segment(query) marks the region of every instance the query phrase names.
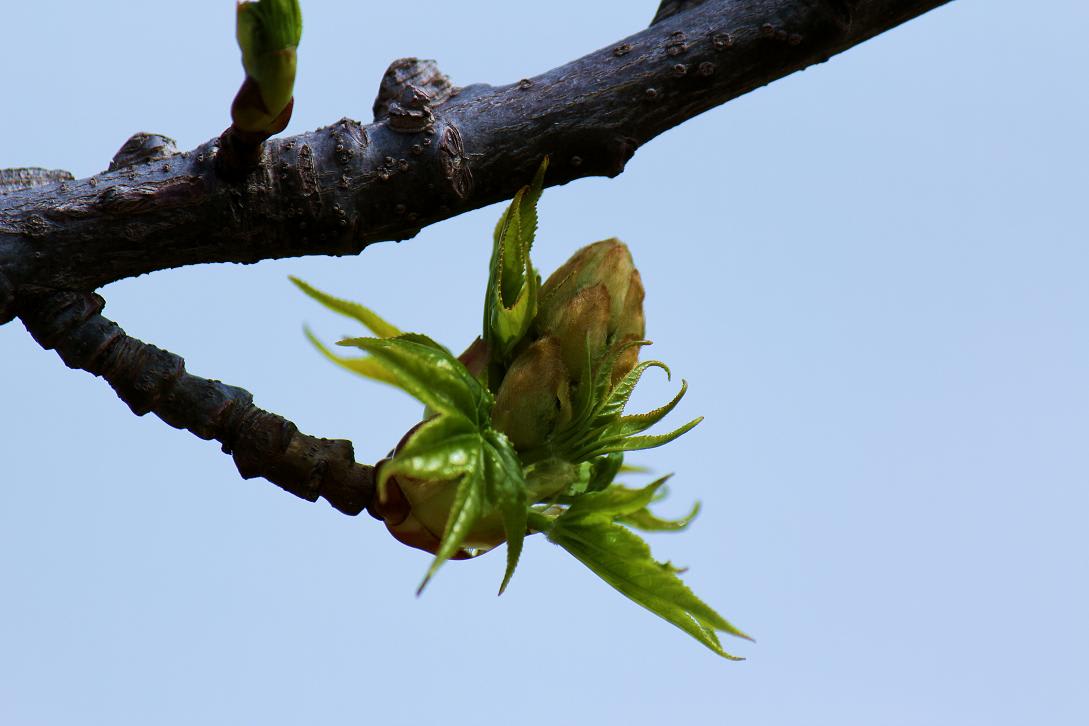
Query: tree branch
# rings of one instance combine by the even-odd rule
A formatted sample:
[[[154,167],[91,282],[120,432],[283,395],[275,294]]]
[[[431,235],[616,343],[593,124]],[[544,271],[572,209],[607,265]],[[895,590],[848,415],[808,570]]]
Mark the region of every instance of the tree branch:
[[[704,2],[704,0],[662,0],[656,13],[650,24],[653,25],[685,9]]]
[[[402,59],[387,69],[374,104],[375,122],[367,126],[347,118],[318,131],[256,145],[232,132],[181,154],[167,136],[139,133],[128,140],[103,173],[76,181],[67,172],[30,169],[0,171],[0,325],[18,315],[41,346],[55,349],[67,365],[104,377],[137,416],[152,412],[172,426],[221,442],[244,478],[262,476],[310,502],[322,496],[341,512],[357,514],[370,504],[374,488],[373,468],[355,463],[351,442],[316,438],[300,433],[291,422],[255,407],[248,391],[186,373],[182,358],[135,339],[100,314],[105,301],[90,291],[110,282],[158,270],[206,262],[244,262],[313,254],[353,255],[374,241],[410,238],[423,226],[512,196],[547,154],[553,158],[545,184],[556,185],[586,176],[619,174],[638,146],[691,117],[764,84],[816,63],[942,4],[949,0],[663,0],[650,28],[552,71],[511,85],[455,87],[430,60]]]
[[[220,441],[224,452],[232,455],[242,478],[264,477],[292,494],[313,502],[322,496],[341,512],[355,516],[370,503],[374,488],[373,468],[356,463],[350,441],[321,439],[301,433],[292,422],[254,406],[251,394],[243,389],[189,374],[181,357],[128,336],[118,325],[100,314],[105,301],[94,293],[59,292],[41,295],[24,295],[19,298],[18,314],[35,340],[45,349],[55,349],[67,367],[82,369],[105,379],[137,416],[151,412],[173,427],[187,430],[203,439]]]
[[[553,185],[592,175],[617,176],[636,149],[653,137],[714,106],[833,55],[943,3],[948,0],[706,0],[702,3],[666,2],[673,11],[646,30],[537,77],[498,87],[476,85],[456,90],[427,62],[400,60],[386,73],[374,123],[366,126],[347,118],[317,131],[266,143],[260,161],[243,183],[230,183],[215,174],[216,138],[191,151],[37,189],[0,194],[0,271],[14,288],[93,289],[116,280],[167,268],[207,262],[244,262],[312,254],[353,255],[372,242],[412,237],[425,225],[510,197],[547,153],[555,159],[546,182]]]

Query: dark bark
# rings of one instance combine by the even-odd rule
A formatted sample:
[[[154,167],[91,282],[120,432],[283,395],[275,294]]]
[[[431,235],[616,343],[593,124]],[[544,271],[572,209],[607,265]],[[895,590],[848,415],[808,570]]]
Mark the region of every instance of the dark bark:
[[[383,85],[383,94],[375,123],[366,126],[347,118],[315,132],[269,141],[255,170],[241,183],[227,183],[216,174],[217,139],[188,152],[38,189],[0,194],[0,271],[14,288],[95,289],[109,282],[161,269],[207,262],[245,262],[312,254],[353,255],[374,241],[408,239],[426,225],[511,196],[548,153],[554,159],[546,183],[553,185],[592,175],[615,176],[641,144],[703,111],[830,56],[943,3],[938,0],[706,0],[669,15],[646,30],[537,77],[501,87],[476,85],[412,103],[410,83],[426,90],[448,84],[433,68],[423,74],[407,60],[393,66]]]
[[[16,169],[0,169],[0,195],[24,189],[48,185],[54,182],[66,182],[74,179],[72,174],[63,170],[50,170],[38,168],[20,168]]]
[[[0,171],[0,325],[19,315],[39,343],[56,350],[67,365],[104,377],[137,415],[153,412],[171,425],[222,443],[244,477],[262,476],[304,499],[327,498],[338,510],[355,515],[372,502],[373,468],[355,463],[351,443],[308,437],[287,420],[253,406],[249,392],[186,373],[182,358],[132,338],[99,314],[104,302],[90,291],[110,282],[158,270],[207,262],[244,262],[313,254],[354,255],[372,242],[410,238],[423,226],[512,196],[530,178],[544,155],[552,156],[546,185],[562,184],[581,177],[619,174],[638,146],[699,113],[844,50],[949,0],[663,0],[650,28],[554,70],[510,85],[457,88],[429,61],[402,59],[388,68],[374,103],[375,123],[365,126],[348,117],[315,132],[264,143],[229,132],[191,151],[178,154],[170,138],[139,133],[126,142],[104,173],[76,181],[67,172],[32,169]]]
[[[189,374],[181,357],[128,336],[118,325],[99,314],[105,303],[96,293],[63,292],[20,295],[16,312],[42,348],[55,349],[67,367],[82,369],[105,379],[136,415],[154,414],[173,427],[187,430],[204,440],[219,440],[225,453],[231,454],[243,478],[263,477],[301,498],[314,502],[321,496],[345,514],[356,515],[370,503],[374,487],[373,467],[357,464],[350,441],[321,439],[301,433],[292,422],[254,406],[249,391]]]
[[[656,13],[650,24],[653,25],[681,11],[704,2],[704,0],[662,0]]]

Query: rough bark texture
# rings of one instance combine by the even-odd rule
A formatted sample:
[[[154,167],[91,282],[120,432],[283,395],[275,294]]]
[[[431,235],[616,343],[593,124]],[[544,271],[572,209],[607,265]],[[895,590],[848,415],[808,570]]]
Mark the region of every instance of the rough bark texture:
[[[97,294],[66,291],[20,297],[16,312],[42,348],[55,349],[67,367],[82,369],[105,379],[136,415],[154,414],[174,428],[185,429],[203,439],[220,441],[224,452],[232,455],[242,478],[263,477],[309,502],[324,497],[337,509],[349,515],[359,514],[370,502],[374,486],[373,467],[357,464],[349,441],[320,439],[299,432],[293,423],[253,405],[251,394],[242,389],[189,374],[181,357],[128,336],[118,325],[100,314],[105,302]]]
[[[67,172],[32,169],[0,171],[0,325],[19,315],[41,345],[56,349],[66,364],[103,376],[138,415],[151,411],[171,425],[223,442],[244,477],[263,476],[307,500],[324,497],[340,510],[355,515],[367,504],[373,488],[372,469],[354,463],[351,443],[307,437],[286,420],[255,408],[244,390],[186,374],[181,358],[133,339],[99,314],[103,302],[90,292],[109,282],[158,270],[205,262],[247,262],[295,256],[356,254],[371,242],[412,238],[423,226],[512,196],[548,154],[553,158],[545,184],[556,185],[586,176],[619,174],[640,145],[699,113],[844,50],[949,0],[662,0],[650,28],[544,74],[508,85],[455,87],[430,60],[404,59],[392,63],[381,82],[371,125],[346,118],[317,131],[255,145],[230,133],[181,154],[167,136],[139,133],[127,141],[104,172],[76,181]]]
[[[0,270],[16,290],[26,287],[95,289],[109,282],[161,269],[207,262],[245,262],[312,254],[353,255],[374,241],[408,239],[426,225],[512,196],[547,153],[554,158],[546,184],[553,185],[592,175],[616,176],[641,144],[703,111],[841,51],[947,0],[707,0],[664,4],[680,8],[642,32],[541,75],[502,87],[476,85],[457,90],[428,62],[405,60],[394,63],[383,82],[376,122],[366,126],[348,117],[317,131],[267,142],[257,165],[241,184],[224,181],[216,172],[217,138],[186,152],[32,190],[0,193]]]

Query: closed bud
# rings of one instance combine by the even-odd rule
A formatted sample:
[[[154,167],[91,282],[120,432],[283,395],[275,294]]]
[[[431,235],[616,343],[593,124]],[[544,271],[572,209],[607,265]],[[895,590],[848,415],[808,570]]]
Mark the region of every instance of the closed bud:
[[[373,513],[384,521],[390,533],[403,544],[432,553],[437,553],[461,479],[426,479],[398,473],[387,477],[377,491],[370,507]],[[450,559],[464,559],[490,550],[506,540],[500,515],[490,511],[478,520],[460,550]],[[422,422],[405,435],[389,458],[377,463],[376,472],[380,481],[383,468],[420,427]]]
[[[426,480],[399,474],[388,478],[374,505],[375,513],[382,518],[391,534],[402,543],[434,554],[438,551],[459,484],[459,480]],[[450,559],[464,559],[490,550],[507,540],[499,513],[492,512],[479,520],[463,543],[462,549]]]
[[[561,355],[561,348],[555,338],[545,337],[532,344],[517,357],[506,374],[497,392],[492,417],[493,425],[508,437],[517,450],[524,451],[542,445],[552,433],[570,419],[571,412],[568,369]]]
[[[629,249],[620,240],[610,239],[592,244],[581,249],[551,275],[541,288],[536,329],[540,335],[555,337],[559,342],[563,359],[574,381],[579,380],[587,360],[594,366],[609,349],[620,343],[643,339],[645,328],[643,309],[644,292],[639,272],[635,269]],[[618,380],[635,365],[638,353],[635,347],[620,356],[612,372],[613,381]]]
[[[284,129],[290,120],[297,61],[296,50],[301,38],[302,20],[298,0],[257,0],[238,3],[236,11],[236,38],[241,51],[246,78],[232,104],[232,124],[240,132],[267,137]]]

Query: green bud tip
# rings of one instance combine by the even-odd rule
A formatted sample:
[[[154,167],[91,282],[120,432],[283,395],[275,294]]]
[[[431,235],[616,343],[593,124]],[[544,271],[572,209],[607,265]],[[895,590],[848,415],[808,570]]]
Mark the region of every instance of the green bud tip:
[[[236,38],[242,53],[242,61],[247,77],[232,105],[232,121],[239,130],[254,133],[277,133],[285,127],[289,118],[296,72],[296,49],[300,41],[302,28],[301,11],[297,0],[259,0],[238,3],[236,17]]]

